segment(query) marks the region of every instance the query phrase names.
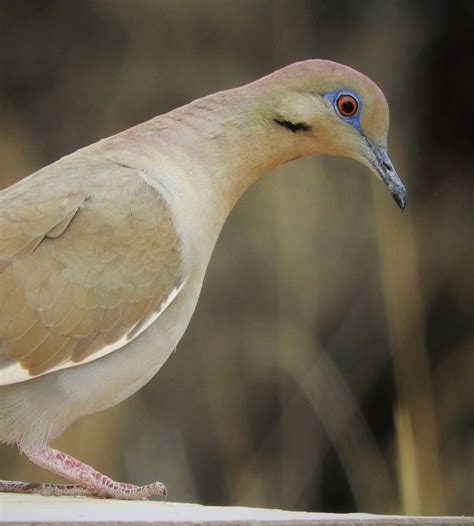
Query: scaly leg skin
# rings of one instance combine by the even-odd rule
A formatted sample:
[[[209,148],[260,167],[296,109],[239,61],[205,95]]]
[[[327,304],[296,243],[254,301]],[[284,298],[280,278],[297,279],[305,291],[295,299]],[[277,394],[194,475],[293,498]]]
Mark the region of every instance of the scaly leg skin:
[[[144,486],[138,486],[131,484],[116,482],[87,465],[72,457],[48,446],[37,446],[21,450],[32,462],[50,471],[75,483],[76,484],[52,484],[0,481],[0,491],[19,493],[35,493],[48,496],[75,495],[84,495],[118,499],[135,500],[147,499],[149,497],[156,496],[166,499],[167,491],[163,483],[157,482]]]
[[[72,496],[94,496],[90,491],[77,484],[61,484],[39,483],[31,483],[16,481],[8,481],[0,480],[0,492],[30,494],[40,494],[44,496],[63,496],[67,495]]]

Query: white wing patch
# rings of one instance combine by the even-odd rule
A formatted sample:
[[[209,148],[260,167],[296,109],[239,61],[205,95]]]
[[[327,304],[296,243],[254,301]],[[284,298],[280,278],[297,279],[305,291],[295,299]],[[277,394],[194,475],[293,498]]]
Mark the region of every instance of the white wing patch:
[[[173,289],[166,299],[162,302],[159,309],[144,320],[141,320],[131,327],[128,333],[115,342],[105,346],[80,362],[74,362],[70,360],[60,364],[38,376],[59,370],[84,364],[93,361],[121,348],[132,341],[152,325],[164,311],[174,300],[178,295],[186,283],[185,279],[180,285]],[[23,368],[21,364],[17,362],[13,362],[0,370],[0,385],[7,385],[21,382],[38,377],[30,375],[27,369]],[[134,331],[138,325],[138,330]]]

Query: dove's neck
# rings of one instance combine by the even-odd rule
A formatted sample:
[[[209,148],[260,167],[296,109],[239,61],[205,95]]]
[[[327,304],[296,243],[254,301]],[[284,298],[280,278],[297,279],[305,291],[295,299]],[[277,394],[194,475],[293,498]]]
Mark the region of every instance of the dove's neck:
[[[184,217],[208,237],[207,244],[212,247],[229,213],[244,191],[266,172],[279,165],[303,155],[298,149],[298,135],[278,125],[265,110],[265,100],[260,101],[247,87],[216,94],[194,102],[151,120],[115,137],[120,143],[122,153],[124,148],[132,154],[134,166],[141,165],[162,189],[169,192],[178,216]],[[149,170],[144,164],[147,158]]]
[[[158,117],[141,126],[147,137],[146,141],[154,146],[170,165],[177,169],[173,176],[184,177],[198,192],[202,189],[215,199],[221,200],[229,212],[244,191],[265,173],[277,166],[303,155],[298,150],[298,135],[276,124],[269,115],[265,115],[254,90],[245,87],[215,94],[193,102],[164,115]]]

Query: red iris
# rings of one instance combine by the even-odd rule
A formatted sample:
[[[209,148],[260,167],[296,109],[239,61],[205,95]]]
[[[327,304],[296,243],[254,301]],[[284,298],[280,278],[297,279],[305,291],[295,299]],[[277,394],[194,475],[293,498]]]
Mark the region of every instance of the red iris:
[[[336,105],[339,112],[343,117],[350,117],[356,114],[358,109],[358,102],[353,96],[349,95],[342,95],[336,100]]]

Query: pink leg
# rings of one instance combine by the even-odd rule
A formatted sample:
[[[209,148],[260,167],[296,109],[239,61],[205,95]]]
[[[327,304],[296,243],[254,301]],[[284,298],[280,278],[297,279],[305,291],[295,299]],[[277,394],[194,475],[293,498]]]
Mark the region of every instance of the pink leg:
[[[61,484],[39,483],[31,483],[15,481],[8,481],[0,480],[0,492],[30,494],[40,494],[46,496],[63,496],[67,495],[74,496],[94,496],[90,491],[79,485],[75,484]]]
[[[131,484],[116,482],[87,465],[72,457],[48,446],[41,446],[23,449],[23,453],[34,463],[56,474],[74,482],[76,484],[47,484],[0,481],[0,491],[7,491],[19,493],[39,493],[45,495],[91,495],[106,498],[112,498],[132,500],[144,499],[154,496],[166,498],[167,491],[164,485],[158,482],[143,486],[138,486]]]

